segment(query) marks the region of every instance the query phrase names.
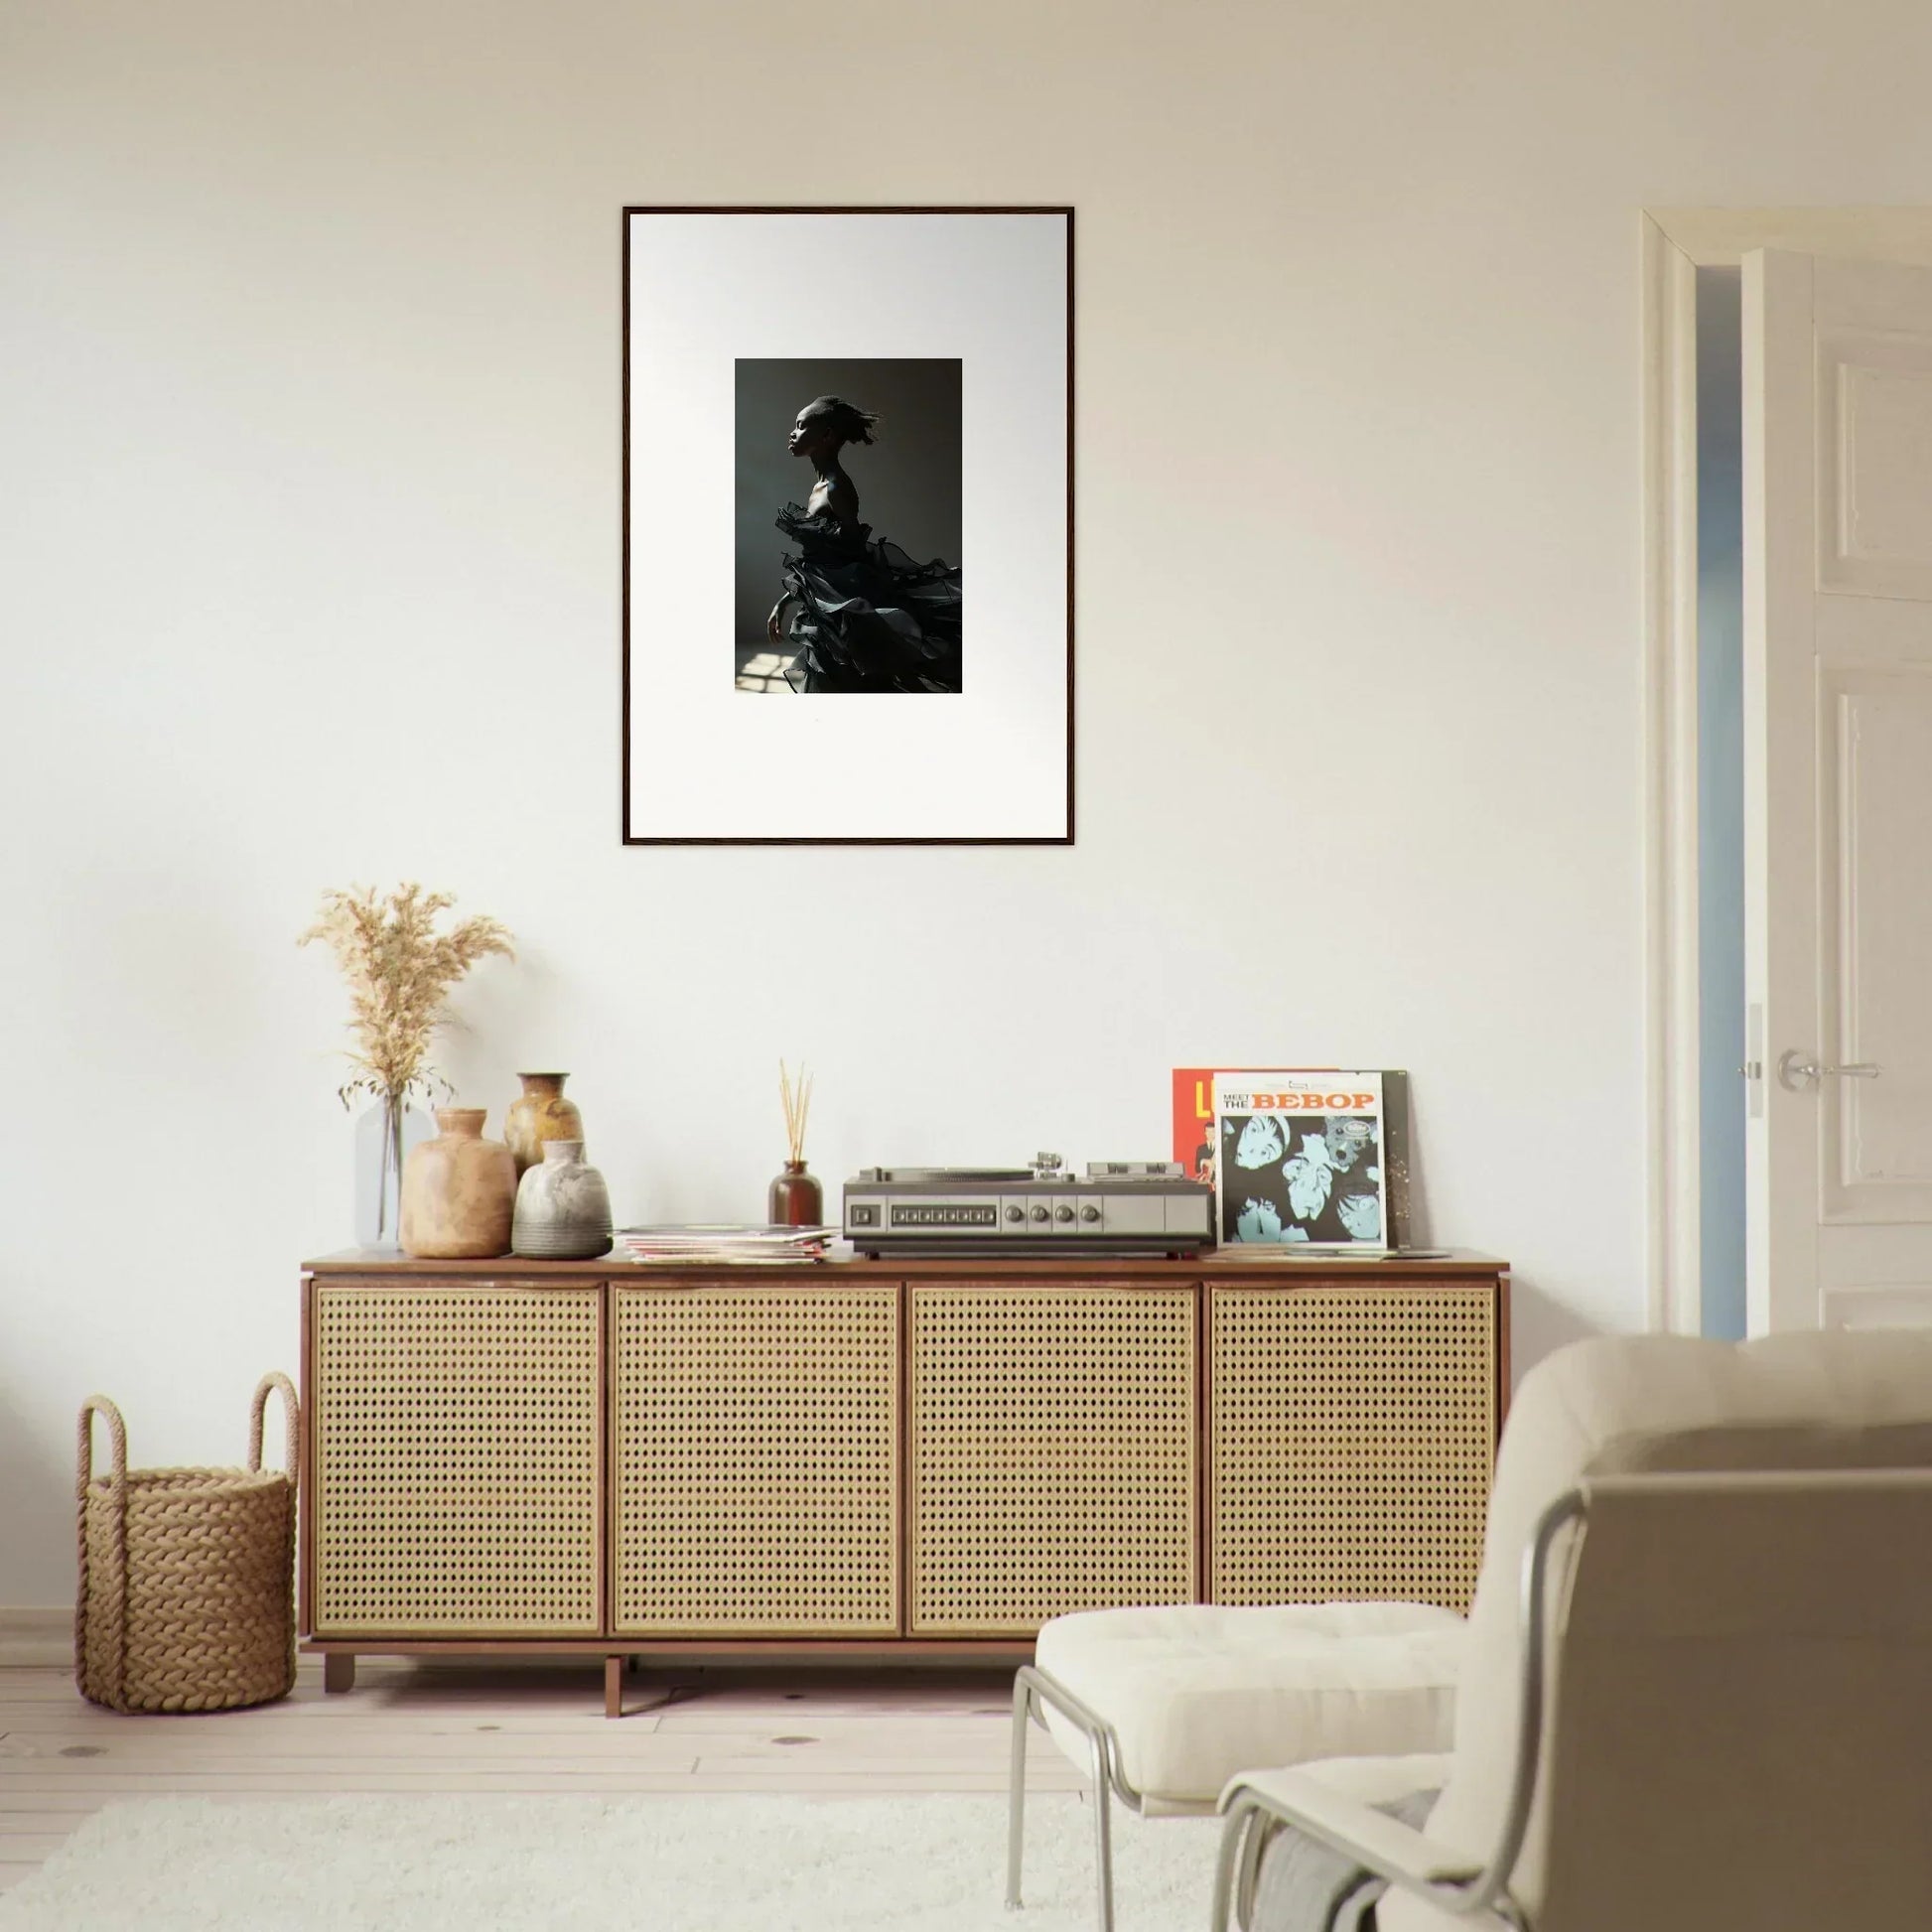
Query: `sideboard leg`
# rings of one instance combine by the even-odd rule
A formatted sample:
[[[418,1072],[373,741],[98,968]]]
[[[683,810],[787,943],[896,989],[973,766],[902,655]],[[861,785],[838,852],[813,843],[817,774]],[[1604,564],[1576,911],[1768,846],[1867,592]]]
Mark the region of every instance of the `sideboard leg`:
[[[607,1719],[616,1719],[621,1716],[623,1657],[620,1655],[610,1655],[605,1659],[605,1710]]]
[[[324,1688],[326,1694],[344,1694],[351,1691],[355,1681],[356,1658],[353,1652],[331,1652],[324,1654]]]

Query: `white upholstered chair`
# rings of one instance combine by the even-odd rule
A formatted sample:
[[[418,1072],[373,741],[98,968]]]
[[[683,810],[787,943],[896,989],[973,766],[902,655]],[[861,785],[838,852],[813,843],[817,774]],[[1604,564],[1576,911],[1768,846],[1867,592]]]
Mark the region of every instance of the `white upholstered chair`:
[[[1783,1335],[1740,1346],[1666,1337],[1592,1340],[1559,1352],[1525,1377],[1505,1432],[1448,1757],[1349,1757],[1243,1774],[1230,1784],[1213,1927],[1238,1903],[1259,1932],[1304,1932],[1275,1916],[1268,1862],[1296,1850],[1281,1825],[1327,1844],[1391,1883],[1376,1912],[1378,1932],[1530,1929],[1534,1932],[1898,1932],[1932,1922],[1932,1331]],[[1428,1788],[1441,1790],[1420,1831],[1374,1807]]]

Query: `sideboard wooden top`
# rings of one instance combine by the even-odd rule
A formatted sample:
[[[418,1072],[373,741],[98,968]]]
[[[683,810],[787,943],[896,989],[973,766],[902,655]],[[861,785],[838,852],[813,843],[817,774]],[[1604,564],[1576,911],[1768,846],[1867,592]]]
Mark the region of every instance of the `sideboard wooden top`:
[[[817,1276],[827,1281],[1000,1278],[1019,1280],[1105,1279],[1112,1282],[1229,1280],[1377,1282],[1491,1279],[1508,1272],[1507,1262],[1475,1251],[1450,1250],[1422,1257],[1357,1260],[1330,1256],[1289,1260],[1258,1260],[1237,1250],[1210,1249],[1189,1260],[1082,1255],[1031,1259],[993,1256],[855,1258],[766,1265],[738,1265],[716,1262],[637,1263],[616,1256],[584,1261],[531,1260],[508,1255],[485,1259],[428,1260],[408,1257],[393,1249],[348,1249],[303,1263],[304,1274],[474,1279],[481,1276],[524,1282],[580,1282],[679,1276],[784,1277]]]

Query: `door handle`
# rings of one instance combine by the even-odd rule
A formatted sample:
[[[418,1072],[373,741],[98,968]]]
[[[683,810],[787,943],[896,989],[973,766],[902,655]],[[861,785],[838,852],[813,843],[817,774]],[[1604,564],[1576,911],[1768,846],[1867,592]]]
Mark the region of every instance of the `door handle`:
[[[1780,1082],[1789,1090],[1799,1092],[1810,1091],[1825,1077],[1872,1079],[1880,1077],[1881,1069],[1877,1063],[1857,1062],[1840,1065],[1826,1065],[1806,1056],[1801,1049],[1792,1048],[1785,1051],[1778,1060],[1777,1071]]]

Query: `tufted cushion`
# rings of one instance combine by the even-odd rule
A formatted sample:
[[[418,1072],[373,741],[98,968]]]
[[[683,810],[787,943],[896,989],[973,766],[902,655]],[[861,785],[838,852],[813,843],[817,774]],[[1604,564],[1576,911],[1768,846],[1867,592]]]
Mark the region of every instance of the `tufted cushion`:
[[[1150,1810],[1209,1809],[1236,1771],[1326,1757],[1436,1752],[1449,1745],[1454,1678],[1464,1626],[1456,1613],[1432,1605],[1395,1602],[1338,1602],[1273,1607],[1194,1605],[1106,1610],[1063,1615],[1042,1626],[1036,1643],[1036,1665],[1116,1727],[1127,1782],[1148,1797]],[[1049,1712],[1048,1727],[1066,1755],[1086,1766],[1085,1740],[1071,1725]]]

